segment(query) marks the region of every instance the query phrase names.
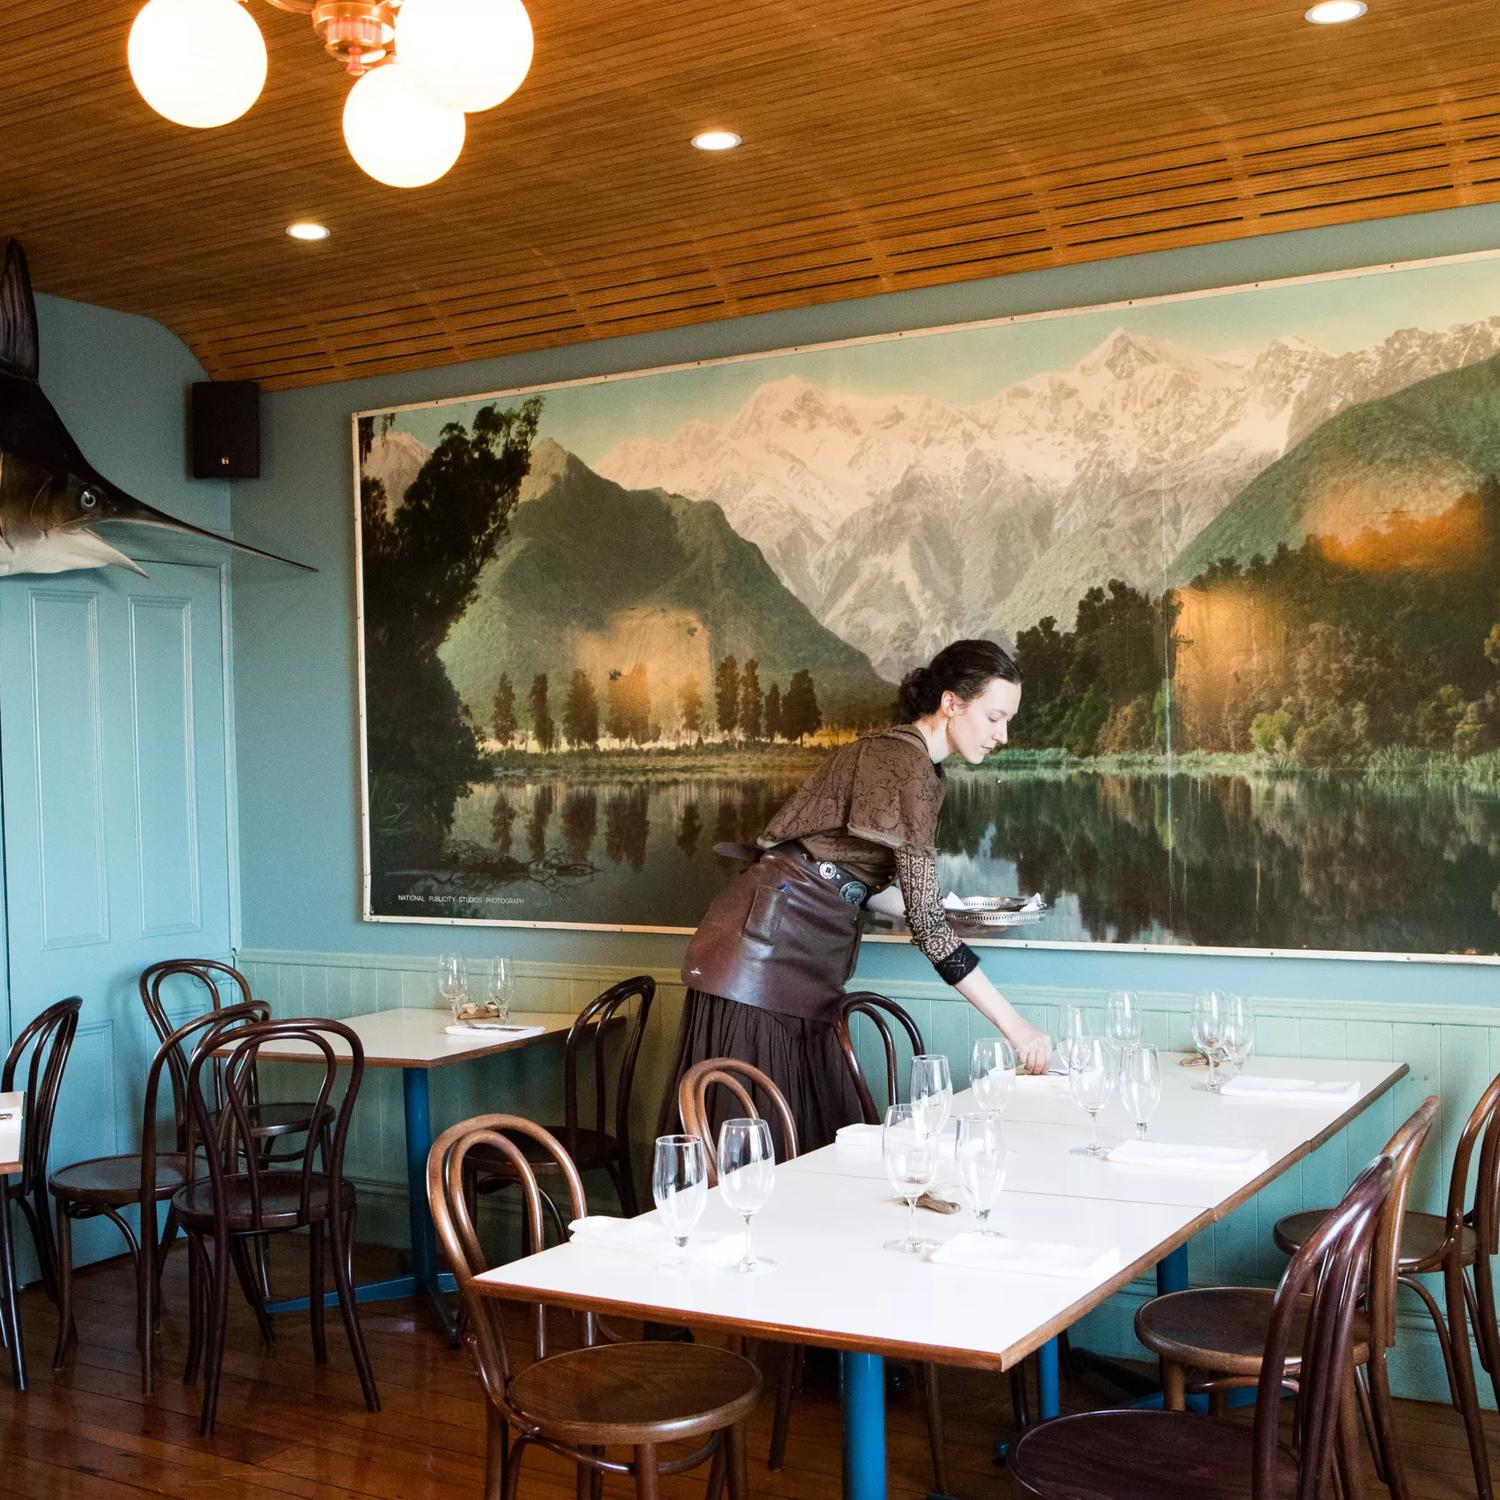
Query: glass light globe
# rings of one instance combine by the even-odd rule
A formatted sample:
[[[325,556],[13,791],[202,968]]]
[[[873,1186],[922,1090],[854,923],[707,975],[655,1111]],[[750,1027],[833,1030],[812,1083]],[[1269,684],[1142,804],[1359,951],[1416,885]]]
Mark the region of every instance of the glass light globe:
[[[414,86],[401,63],[391,62],[364,74],[349,91],[342,115],[345,140],[357,164],[368,174],[386,185],[408,188],[426,185],[440,178],[451,168],[461,152],[465,136],[465,114],[438,103]]]
[[[258,98],[267,74],[267,51],[261,32],[246,8],[235,0],[149,0],[137,15],[129,33],[127,51],[129,71],[141,95],[154,110],[173,122],[198,129],[224,125],[244,114]]]
[[[415,83],[435,100],[468,113],[489,109],[510,96],[523,82],[532,61],[534,41],[529,15],[520,0],[405,0],[396,16],[395,35],[397,56]]]

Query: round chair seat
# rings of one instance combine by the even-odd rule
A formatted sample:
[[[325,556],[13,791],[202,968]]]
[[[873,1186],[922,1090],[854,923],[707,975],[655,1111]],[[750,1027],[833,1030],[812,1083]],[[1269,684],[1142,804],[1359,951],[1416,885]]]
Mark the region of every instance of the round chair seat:
[[[580,1128],[576,1131],[578,1151],[570,1153],[576,1164],[605,1160],[615,1149],[615,1138],[590,1129]],[[482,1175],[514,1180],[516,1175],[514,1167],[508,1158],[495,1151],[477,1147],[468,1154],[466,1165]],[[556,1161],[542,1143],[528,1136],[515,1136],[513,1140],[535,1172],[555,1174],[559,1171]],[[565,1126],[554,1125],[544,1127],[560,1141],[566,1143]]]
[[[313,1177],[306,1214],[302,1212],[300,1172],[261,1171],[259,1175],[260,1191],[260,1215],[254,1215],[248,1176],[240,1173],[226,1180],[227,1209],[224,1218],[230,1231],[271,1231],[324,1221],[329,1217],[329,1186],[326,1178]],[[173,1206],[184,1228],[191,1230],[211,1230],[215,1223],[213,1184],[206,1177],[180,1188],[173,1196]],[[354,1188],[346,1179],[340,1183],[339,1205],[346,1211],[354,1206]]]
[[[1249,1428],[1184,1412],[1133,1409],[1079,1414],[1045,1422],[1026,1431],[1009,1454],[1008,1467],[1012,1488],[1019,1494],[1055,1500],[1251,1500],[1253,1436]],[[1292,1500],[1296,1493],[1297,1469],[1294,1457],[1283,1448],[1279,1453],[1273,1493],[1279,1500]]]
[[[1260,1369],[1275,1296],[1273,1288],[1195,1288],[1154,1298],[1138,1310],[1135,1322],[1137,1336],[1152,1353],[1172,1363],[1218,1374],[1257,1376]],[[1369,1322],[1366,1313],[1356,1310],[1352,1338],[1352,1362],[1363,1365],[1368,1359]],[[1311,1299],[1304,1295],[1288,1341],[1288,1366],[1297,1366]]]
[[[718,1348],[669,1342],[638,1342],[594,1346],[550,1356],[522,1370],[509,1384],[509,1401],[550,1436],[583,1443],[653,1443],[690,1439],[737,1423],[752,1413],[762,1388],[759,1370],[747,1358]]]
[[[139,1199],[141,1183],[141,1158],[138,1154],[98,1158],[72,1164],[51,1174],[48,1180],[49,1190],[53,1197],[72,1203],[120,1206]],[[155,1195],[158,1200],[170,1197],[185,1185],[186,1179],[182,1155],[164,1153],[156,1158]]]
[[[1402,1274],[1413,1274],[1437,1267],[1442,1246],[1446,1238],[1446,1220],[1441,1216],[1409,1210],[1403,1220],[1400,1248],[1399,1269]],[[1277,1245],[1288,1254],[1293,1254],[1324,1218],[1328,1210],[1319,1209],[1300,1212],[1278,1220],[1273,1229],[1273,1237]],[[1462,1258],[1465,1265],[1473,1262],[1476,1243],[1474,1230],[1466,1225],[1462,1230]]]
[[[310,1101],[262,1101],[250,1107],[248,1112],[254,1136],[258,1139],[273,1139],[284,1135],[305,1132],[312,1118],[316,1106]],[[331,1127],[334,1118],[330,1110],[327,1121]]]

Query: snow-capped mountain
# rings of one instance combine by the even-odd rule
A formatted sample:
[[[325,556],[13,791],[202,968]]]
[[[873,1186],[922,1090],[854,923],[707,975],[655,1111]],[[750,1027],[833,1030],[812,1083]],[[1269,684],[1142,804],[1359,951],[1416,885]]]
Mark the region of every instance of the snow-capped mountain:
[[[393,429],[374,438],[371,448],[362,465],[362,476],[367,480],[379,480],[389,509],[392,513],[401,507],[408,487],[429,455],[429,449],[412,434]]]
[[[655,487],[719,504],[738,533],[757,543],[779,576],[824,625],[865,652],[890,677],[958,633],[1014,632],[1051,613],[1068,625],[1081,589],[1117,575],[1139,585],[1154,585],[1178,553],[1265,467],[1338,411],[1500,352],[1500,316],[1439,331],[1406,328],[1367,348],[1336,355],[1284,336],[1259,349],[1209,357],[1172,342],[1117,329],[1070,370],[1043,372],[967,408],[927,397],[872,397],[819,388],[793,375],[764,383],[723,426],[689,421],[668,441],[639,438],[620,442],[593,467],[628,489]]]

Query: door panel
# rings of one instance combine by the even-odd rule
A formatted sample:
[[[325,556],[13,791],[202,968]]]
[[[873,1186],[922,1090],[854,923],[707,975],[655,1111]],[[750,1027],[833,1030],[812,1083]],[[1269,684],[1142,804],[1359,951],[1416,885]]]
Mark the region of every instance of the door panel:
[[[135,989],[142,967],[167,956],[226,956],[232,941],[222,628],[222,574],[211,566],[149,563],[145,579],[113,569],[48,578],[0,579],[0,807],[3,811],[10,1037],[55,1000],[76,992],[85,1000],[54,1137],[53,1163],[136,1149],[140,1132],[141,1086],[156,1044]],[[105,1225],[88,1224],[74,1240],[79,1261],[119,1252],[118,1236]]]

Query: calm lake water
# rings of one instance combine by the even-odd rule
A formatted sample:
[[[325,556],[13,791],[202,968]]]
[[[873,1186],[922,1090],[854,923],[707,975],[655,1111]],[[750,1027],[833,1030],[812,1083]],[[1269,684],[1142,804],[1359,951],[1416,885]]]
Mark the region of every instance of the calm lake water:
[[[951,776],[939,836],[943,883],[965,894],[1043,893],[1056,909],[1045,922],[1021,930],[1027,938],[1375,951],[1500,953],[1500,798],[1458,786],[1366,782],[1361,778],[1124,775],[1002,776],[987,770]],[[452,838],[464,856],[461,869],[383,877],[376,883],[376,910],[381,914],[691,927],[733,868],[711,852],[717,840],[752,841],[799,778],[749,779],[720,776],[666,780],[512,779],[476,790],[459,805]]]

